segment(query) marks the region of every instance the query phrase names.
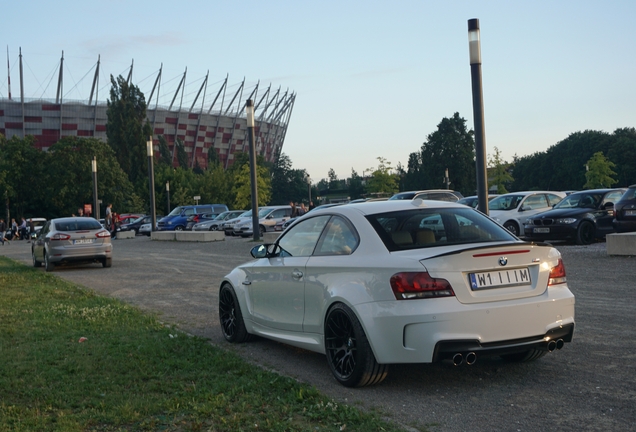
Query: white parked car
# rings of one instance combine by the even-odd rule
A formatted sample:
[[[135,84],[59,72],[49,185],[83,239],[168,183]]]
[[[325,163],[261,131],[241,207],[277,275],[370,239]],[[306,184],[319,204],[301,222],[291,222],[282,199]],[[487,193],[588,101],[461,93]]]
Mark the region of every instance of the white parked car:
[[[145,223],[147,224],[143,224],[139,227],[138,234],[141,234],[149,236],[151,235],[151,223]]]
[[[558,203],[566,196],[566,192],[544,191],[526,191],[504,194],[499,196],[491,200],[488,205],[490,217],[502,225],[516,236],[523,235],[523,228],[529,218],[537,214],[548,210]]]
[[[234,269],[221,283],[219,295],[219,314],[222,332],[227,342],[243,342],[256,335],[324,354],[335,379],[345,386],[365,386],[383,381],[391,363],[427,363],[447,360],[457,364],[473,364],[479,357],[498,356],[514,362],[534,360],[572,340],[574,329],[574,297],[567,284],[565,269],[559,252],[550,246],[525,243],[478,211],[460,204],[416,199],[352,204],[312,211],[289,227],[275,243],[255,246],[250,253],[255,259]]]

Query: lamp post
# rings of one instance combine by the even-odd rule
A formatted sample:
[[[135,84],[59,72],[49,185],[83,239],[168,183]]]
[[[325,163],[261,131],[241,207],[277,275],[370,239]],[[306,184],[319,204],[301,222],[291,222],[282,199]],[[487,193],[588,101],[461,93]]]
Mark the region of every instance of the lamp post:
[[[254,107],[252,99],[248,99],[246,103],[247,130],[249,142],[249,153],[250,167],[251,189],[252,217],[253,238],[256,242],[260,239],[260,234],[258,212],[257,177],[257,173],[255,149],[254,122]]]
[[[309,196],[308,206],[310,206],[312,201],[311,190],[311,179],[308,173],[306,174],[306,178],[308,185],[308,198]]]
[[[92,166],[93,188],[93,217],[98,220],[100,219],[99,205],[98,201],[97,180],[97,166],[96,157],[94,156],[92,160]]]
[[[170,196],[169,181],[166,181],[166,185],[167,203],[167,210],[166,214],[167,216],[170,212]]]
[[[153,143],[152,136],[150,136],[147,142],[148,167],[149,175],[149,195],[150,203],[151,225],[151,232],[155,232],[156,222],[155,199],[154,180],[154,172],[153,149]]]
[[[468,22],[468,29],[469,49],[471,73],[472,91],[473,108],[475,135],[476,167],[478,203],[478,209],[483,213],[488,215],[488,196],[484,122],[483,113],[483,96],[481,66],[480,34],[479,19],[470,19]]]

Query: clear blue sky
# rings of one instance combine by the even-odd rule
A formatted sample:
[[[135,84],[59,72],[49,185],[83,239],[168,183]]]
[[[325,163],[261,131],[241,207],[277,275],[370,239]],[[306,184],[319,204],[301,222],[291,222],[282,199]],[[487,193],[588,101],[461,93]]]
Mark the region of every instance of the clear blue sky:
[[[207,101],[211,100],[228,73],[230,90],[236,89],[245,76],[248,89],[260,82],[298,93],[283,151],[291,158],[294,168],[306,169],[315,182],[325,177],[332,167],[340,178],[349,177],[353,168],[358,174],[378,165],[377,157],[406,165],[410,153],[417,151],[443,118],[458,112],[473,129],[470,69],[468,57],[467,20],[480,19],[487,154],[497,146],[506,160],[544,150],[577,131],[596,130],[611,132],[618,128],[636,126],[636,2],[632,0],[600,2],[583,0],[518,2],[504,1],[274,1],[74,1],[25,1],[3,4],[1,23],[2,61],[0,96],[7,97],[6,46],[9,50],[13,98],[19,96],[18,48],[22,47],[26,97],[55,97],[58,63],[63,50],[65,59],[65,99],[88,99],[97,56],[101,55],[100,101],[108,97],[108,74],[125,75],[134,58],[134,81],[147,95],[163,62],[162,102],[168,104],[186,66],[189,79],[183,106],[189,106],[208,70],[210,74]]]

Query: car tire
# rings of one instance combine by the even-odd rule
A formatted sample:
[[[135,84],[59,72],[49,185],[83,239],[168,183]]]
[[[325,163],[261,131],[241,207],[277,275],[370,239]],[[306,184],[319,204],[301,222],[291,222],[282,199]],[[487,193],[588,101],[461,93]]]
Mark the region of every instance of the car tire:
[[[595,231],[594,226],[591,222],[585,221],[581,221],[577,229],[576,238],[576,243],[579,245],[588,245],[594,242],[595,236]]]
[[[179,225],[177,226],[176,226],[174,230],[177,231],[183,231],[184,229],[184,227]]]
[[[384,380],[388,373],[388,364],[378,364],[362,327],[356,316],[351,309],[342,303],[337,303],[330,309],[325,320],[324,334],[325,338],[325,349],[328,364],[334,376],[339,383],[347,387],[360,387],[379,383]]]
[[[527,362],[536,360],[542,357],[548,353],[548,351],[535,349],[522,352],[513,354],[501,355],[500,357],[504,360],[512,363]]]
[[[38,260],[37,260],[34,249],[33,251],[32,249],[32,254],[33,266],[37,268],[42,266],[42,262]]]
[[[512,221],[507,221],[503,226],[509,231],[513,234],[518,237],[520,233],[519,226],[516,222]]]
[[[54,270],[55,266],[50,260],[45,250],[44,256],[44,260],[45,270],[48,272],[50,272]]]
[[[112,267],[112,258],[105,258],[102,262],[102,264],[104,268],[108,268]]]
[[[224,337],[228,342],[235,343],[240,343],[248,341],[251,336],[247,331],[238,300],[232,287],[226,283],[221,288],[219,295],[219,316],[221,328]]]

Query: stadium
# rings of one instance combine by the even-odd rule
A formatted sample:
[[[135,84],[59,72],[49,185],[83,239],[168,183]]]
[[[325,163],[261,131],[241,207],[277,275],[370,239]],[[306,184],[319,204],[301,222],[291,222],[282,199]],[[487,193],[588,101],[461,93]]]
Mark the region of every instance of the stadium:
[[[208,75],[192,84],[187,83],[187,70],[177,79],[171,79],[168,83],[178,83],[174,91],[161,93],[162,81],[162,65],[153,80],[144,80],[146,89],[132,80],[134,61],[128,70],[127,83],[136,85],[146,96],[147,110],[147,121],[152,125],[154,145],[157,151],[159,137],[164,136],[172,153],[173,163],[176,164],[176,144],[179,140],[187,151],[190,168],[198,166],[204,169],[208,167],[208,152],[212,147],[225,168],[231,166],[237,153],[247,152],[249,147],[245,106],[248,99],[253,100],[255,109],[255,134],[256,152],[264,157],[266,161],[273,162],[282,149],[296,97],[295,93],[269,87],[259,89],[260,82],[248,88],[244,79],[239,85],[228,86],[229,75],[215,84],[208,84]],[[70,100],[64,94],[64,57],[63,53],[57,71],[56,98],[24,98],[23,59],[20,51],[19,60],[19,98],[12,96],[9,56],[7,52],[7,95],[0,93],[0,133],[7,138],[33,136],[37,147],[45,151],[63,137],[70,136],[95,138],[106,141],[107,103],[98,99],[100,88],[100,58],[94,65],[94,73],[88,97],[83,100]],[[103,93],[109,94],[111,85],[108,79],[101,89]],[[88,77],[92,70],[83,75]]]

